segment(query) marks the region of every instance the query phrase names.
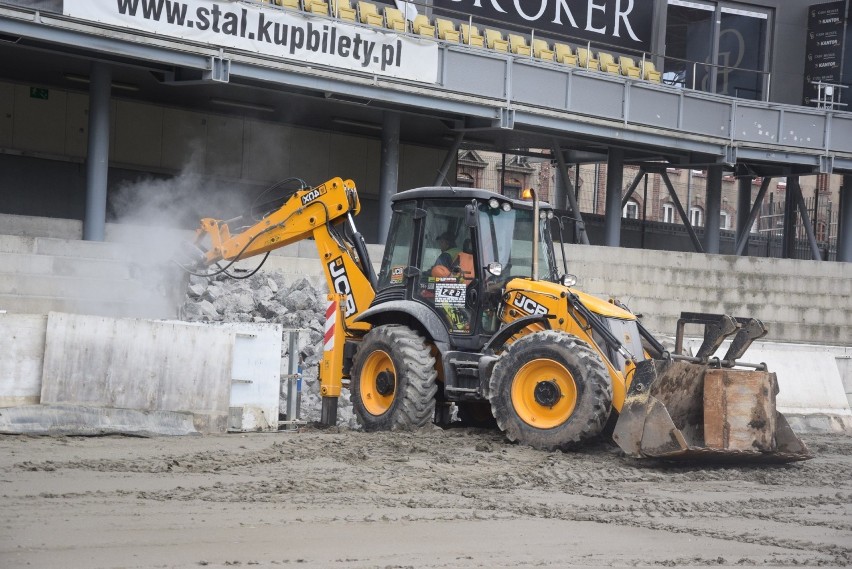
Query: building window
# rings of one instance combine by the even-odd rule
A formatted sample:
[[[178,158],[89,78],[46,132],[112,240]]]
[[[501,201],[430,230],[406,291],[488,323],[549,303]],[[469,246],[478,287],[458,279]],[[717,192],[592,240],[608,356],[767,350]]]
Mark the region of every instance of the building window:
[[[690,224],[694,227],[698,227],[703,226],[703,210],[698,207],[691,207],[690,210],[690,216],[689,214]]]
[[[623,218],[632,219],[638,219],[639,210],[639,206],[637,202],[633,200],[628,200],[627,204],[623,207]]]
[[[720,214],[720,228],[724,230],[730,229],[730,221],[729,214],[723,210]]]
[[[747,99],[762,100],[768,64],[768,47],[771,11],[760,8],[743,9],[743,5],[732,1],[690,0],[668,0],[666,35],[666,60],[663,78],[666,82],[689,88]]]
[[[460,173],[457,178],[457,183],[456,181],[457,186],[462,187],[466,187],[470,188],[474,187],[474,181],[473,177],[469,174],[465,173]]]
[[[670,203],[664,203],[663,206],[663,217],[662,221],[665,223],[674,223],[675,217],[674,218],[675,210],[674,205]]]
[[[521,198],[520,197],[522,185],[520,180],[512,178],[514,179],[505,180],[503,191],[503,195],[510,198],[515,199]]]

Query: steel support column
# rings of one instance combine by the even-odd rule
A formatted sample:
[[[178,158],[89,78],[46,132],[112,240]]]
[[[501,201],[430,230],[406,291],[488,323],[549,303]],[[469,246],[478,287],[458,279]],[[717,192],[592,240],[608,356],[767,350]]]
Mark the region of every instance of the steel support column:
[[[739,234],[737,240],[735,250],[735,254],[739,256],[743,255],[747,245],[750,232],[750,229],[758,218],[761,206],[767,192],[771,178],[765,177],[762,181],[758,194],[744,224],[746,230],[744,234]]]
[[[378,223],[377,242],[382,245],[386,242],[392,211],[390,197],[398,191],[398,179],[400,148],[400,114],[390,111],[384,111],[381,141],[381,152]]]
[[[647,174],[644,168],[640,167],[639,170],[622,198],[621,205],[622,211],[631,198],[642,179],[645,178],[647,182],[646,174]]]
[[[782,258],[791,259],[795,258],[796,240],[796,208],[794,196],[795,193],[793,187],[798,187],[798,176],[789,176],[787,180],[785,195],[782,244]]]
[[[798,180],[798,178],[795,178],[795,184],[791,187],[788,183],[787,191],[793,191],[793,198],[798,208],[812,254],[813,260],[822,260],[821,254],[817,243],[814,231]]]
[[[564,158],[562,154],[561,148],[557,140],[553,138],[553,152],[556,158],[562,184],[562,189],[574,216],[575,226],[575,238],[579,238],[580,243],[588,245],[589,241],[585,226],[576,198],[576,186],[572,184]],[[559,208],[562,203],[558,203],[554,205]]]
[[[749,235],[751,230],[751,226],[748,221],[750,216],[752,185],[754,178],[750,176],[747,176],[738,178],[738,200],[736,226],[736,235],[737,245],[744,239],[744,246],[747,246]]]
[[[450,177],[448,175],[450,167],[457,158],[459,149],[464,138],[464,132],[459,132],[456,136],[450,149],[448,150],[437,177],[434,186],[440,186],[446,184],[451,186],[455,185],[457,176],[455,174]]]
[[[689,235],[696,252],[703,253],[704,251],[700,241],[691,224],[688,216],[682,205],[666,171],[663,170],[658,173],[666,186],[670,196]]]
[[[609,148],[607,167],[606,192],[605,221],[605,246],[619,247],[622,211],[621,204],[622,195],[624,151],[619,148]]]
[[[837,239],[837,254],[836,259],[840,262],[852,262],[852,175],[844,175],[840,192],[839,231]]]
[[[111,89],[111,69],[106,63],[96,61],[91,64],[89,86],[88,146],[86,164],[87,183],[85,217],[83,223],[83,239],[91,241],[104,241],[105,232],[107,197],[107,184],[109,157],[110,101]]]
[[[712,166],[708,168],[707,178],[704,244],[706,252],[712,254],[720,254],[720,230],[721,208],[722,166]]]

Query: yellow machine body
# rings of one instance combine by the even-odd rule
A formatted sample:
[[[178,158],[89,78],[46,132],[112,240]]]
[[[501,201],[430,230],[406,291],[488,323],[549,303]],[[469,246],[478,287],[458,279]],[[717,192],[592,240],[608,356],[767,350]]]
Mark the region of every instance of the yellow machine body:
[[[629,456],[671,459],[747,460],[784,462],[812,457],[776,408],[777,379],[763,365],[741,364],[737,358],[767,330],[758,320],[698,314],[684,320],[705,325],[705,342],[694,358],[668,352],[641,324],[638,318],[616,300],[605,301],[574,289],[567,275],[557,276],[553,243],[540,220],[553,219],[552,210],[478,189],[422,188],[398,194],[380,274],[376,276],[352,217],[361,210],[354,182],[336,177],[320,185],[294,191],[280,206],[256,218],[225,221],[202,219],[194,242],[202,254],[199,266],[232,263],[307,239],[314,239],[329,291],[320,375],[324,423],[335,423],[338,398],[347,379],[356,413],[366,430],[420,428],[455,404],[461,419],[483,424],[493,421],[510,439],[542,449],[567,449],[602,432],[614,421],[613,438]],[[441,239],[464,238],[464,248],[434,247]],[[456,265],[434,269],[451,250],[457,256]],[[733,339],[726,355],[719,360],[713,355],[727,337]],[[529,265],[529,277],[517,272]]]

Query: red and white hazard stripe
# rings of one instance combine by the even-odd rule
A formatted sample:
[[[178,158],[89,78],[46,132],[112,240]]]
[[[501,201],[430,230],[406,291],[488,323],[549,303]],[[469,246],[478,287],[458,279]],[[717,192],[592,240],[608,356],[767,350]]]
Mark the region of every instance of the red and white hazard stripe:
[[[338,302],[333,300],[328,303],[326,311],[326,317],[324,331],[324,351],[330,351],[334,349],[334,341],[337,313]]]

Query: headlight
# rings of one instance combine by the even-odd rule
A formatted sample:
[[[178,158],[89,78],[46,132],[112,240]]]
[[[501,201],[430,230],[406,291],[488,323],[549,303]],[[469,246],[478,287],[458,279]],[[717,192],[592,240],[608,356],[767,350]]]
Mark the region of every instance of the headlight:
[[[561,277],[561,284],[566,287],[571,287],[577,284],[578,279],[576,275],[570,274],[566,274]]]

